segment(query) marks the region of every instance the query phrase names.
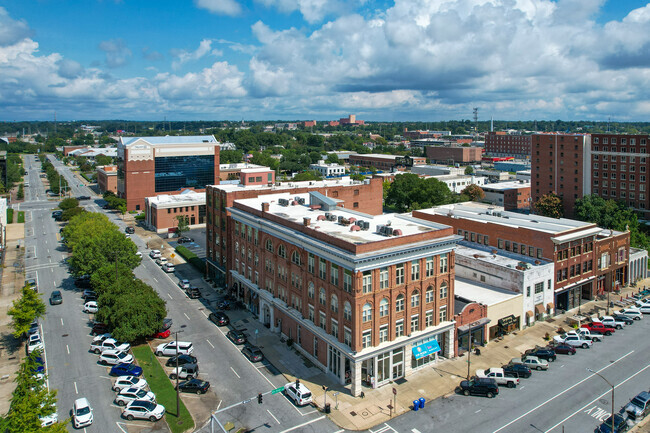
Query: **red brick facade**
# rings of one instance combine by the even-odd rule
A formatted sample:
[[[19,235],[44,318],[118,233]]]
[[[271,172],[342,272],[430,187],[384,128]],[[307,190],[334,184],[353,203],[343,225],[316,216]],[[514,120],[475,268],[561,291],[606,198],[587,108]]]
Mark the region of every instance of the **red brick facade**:
[[[117,166],[105,166],[103,167],[98,167],[97,172],[97,182],[100,192],[103,193],[108,191],[112,191],[113,193],[117,194]]]
[[[454,315],[456,331],[455,344],[455,353],[459,353],[459,327],[469,327],[469,325],[475,324],[481,320],[487,318],[488,308],[486,305],[477,302],[473,302],[465,305],[461,312]],[[471,326],[471,329],[473,340],[476,340],[475,336],[480,333],[480,328],[482,328],[483,341],[473,341],[481,346],[487,339],[488,334],[487,323],[480,326]],[[462,348],[466,350],[468,344],[464,343]],[[465,333],[469,333],[468,329]]]
[[[488,132],[485,136],[485,153],[495,156],[516,156],[522,158],[529,158],[531,155],[531,135],[511,135],[504,132]]]
[[[481,163],[483,149],[479,147],[457,147],[435,146],[426,146],[426,152],[427,158],[433,162],[439,162],[446,163],[452,161],[455,163],[464,164]]]

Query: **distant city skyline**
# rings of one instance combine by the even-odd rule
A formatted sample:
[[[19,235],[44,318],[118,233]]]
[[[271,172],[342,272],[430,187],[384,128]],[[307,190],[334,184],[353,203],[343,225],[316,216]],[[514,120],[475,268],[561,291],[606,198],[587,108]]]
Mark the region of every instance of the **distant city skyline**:
[[[351,113],[367,121],[430,121],[472,118],[472,107],[479,107],[479,119],[541,120],[646,121],[650,116],[650,3],[638,0],[318,0],[240,0],[146,1],[112,0],[16,1],[0,0],[0,121],[53,120],[55,114],[60,121],[80,119],[171,120],[337,120]]]

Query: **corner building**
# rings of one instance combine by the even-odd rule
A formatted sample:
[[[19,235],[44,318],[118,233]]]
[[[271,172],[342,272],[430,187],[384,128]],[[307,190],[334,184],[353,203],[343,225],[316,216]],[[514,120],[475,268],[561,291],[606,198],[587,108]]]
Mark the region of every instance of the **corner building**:
[[[325,372],[336,377],[341,384],[350,384],[352,395],[359,396],[364,387],[377,387],[402,378],[442,357],[454,357],[454,249],[459,238],[449,226],[415,219],[410,214],[370,215],[337,206],[337,201],[315,191],[298,195],[286,193],[236,200],[229,209],[234,225],[232,244],[227,251],[233,263],[228,276],[230,289],[272,330],[292,340],[295,347]]]

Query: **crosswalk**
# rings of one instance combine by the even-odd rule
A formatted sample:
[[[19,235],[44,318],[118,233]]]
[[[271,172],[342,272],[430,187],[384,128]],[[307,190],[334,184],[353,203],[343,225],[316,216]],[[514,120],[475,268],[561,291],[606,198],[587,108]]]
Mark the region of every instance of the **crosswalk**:
[[[373,433],[384,433],[389,432],[398,433],[397,431],[386,423],[384,423],[384,425],[378,429],[377,430],[373,430],[369,429],[370,432]]]

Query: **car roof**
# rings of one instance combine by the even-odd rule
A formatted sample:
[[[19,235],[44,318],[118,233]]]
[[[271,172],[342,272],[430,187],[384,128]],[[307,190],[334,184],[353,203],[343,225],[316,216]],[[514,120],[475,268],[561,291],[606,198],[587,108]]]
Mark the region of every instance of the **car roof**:
[[[80,398],[76,400],[75,399],[74,405],[77,407],[82,407],[89,406],[89,402],[88,402],[87,398],[83,397],[85,398]]]
[[[642,392],[638,394],[635,398],[637,398],[645,402],[648,402],[646,401],[650,400],[650,393],[646,391],[642,391]]]

